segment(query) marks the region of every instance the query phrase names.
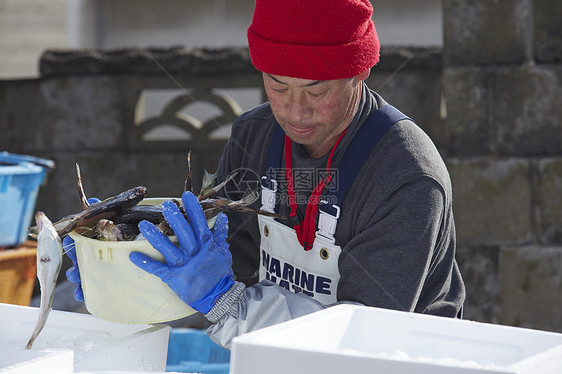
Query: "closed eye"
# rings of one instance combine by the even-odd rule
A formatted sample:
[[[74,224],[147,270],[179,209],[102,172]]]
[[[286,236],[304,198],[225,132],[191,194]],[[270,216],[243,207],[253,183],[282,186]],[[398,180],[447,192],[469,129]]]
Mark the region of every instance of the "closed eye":
[[[324,96],[326,93],[326,91],[316,92],[312,92],[308,91],[307,93],[312,97],[317,98]]]

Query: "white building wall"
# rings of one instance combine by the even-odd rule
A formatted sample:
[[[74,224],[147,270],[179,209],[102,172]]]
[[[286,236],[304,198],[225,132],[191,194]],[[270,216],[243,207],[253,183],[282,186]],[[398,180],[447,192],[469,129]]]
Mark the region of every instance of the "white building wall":
[[[381,43],[381,44],[404,45],[437,46],[443,46],[442,13],[441,0],[370,0],[374,8],[373,18]]]
[[[189,48],[197,46],[205,46],[220,47],[246,44],[246,29],[250,22],[254,2],[246,0],[211,0],[203,1],[167,0],[163,1],[145,0],[74,0],[71,7],[71,30],[72,34],[71,45],[75,47],[95,47],[112,48],[128,46],[150,46],[180,44]]]
[[[246,31],[251,19],[254,1],[247,0],[29,0],[0,0],[0,78],[31,77],[38,75],[37,65],[39,57],[44,49],[53,48],[113,48],[133,46],[158,46],[178,44],[191,48],[201,46],[217,47],[246,45]],[[382,44],[407,45],[442,45],[441,0],[372,0],[375,11],[373,16]]]
[[[0,79],[36,76],[38,68],[38,59],[44,49],[49,48],[68,48],[67,7],[68,0],[0,0]]]
[[[188,46],[215,46],[246,45],[246,30],[251,20],[254,1],[245,0],[217,0],[199,1],[169,0],[156,2],[152,0],[77,0],[73,18],[76,35],[87,34],[81,38],[75,38],[76,45],[85,46],[118,47],[132,44],[139,45],[172,44],[176,43]],[[417,45],[442,45],[441,0],[374,0],[374,19],[382,44]],[[82,25],[98,27],[97,32]]]

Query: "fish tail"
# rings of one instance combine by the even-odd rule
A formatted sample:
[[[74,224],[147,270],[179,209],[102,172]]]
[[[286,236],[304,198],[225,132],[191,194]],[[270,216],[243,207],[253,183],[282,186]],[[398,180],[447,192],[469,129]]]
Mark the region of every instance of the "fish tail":
[[[232,201],[226,205],[227,210],[228,209],[236,209],[241,207],[245,207],[254,203],[260,196],[259,192],[257,190],[248,194],[241,199],[240,200]]]
[[[44,327],[47,320],[47,317],[50,311],[50,307],[45,314],[44,310],[40,310],[39,315],[39,320],[26,346],[26,349],[31,349],[33,344],[38,336],[41,332]]]
[[[239,173],[239,170],[234,170],[234,171],[230,173],[226,179],[215,187],[209,189],[209,188],[205,189],[205,191],[201,191],[200,195],[198,197],[199,201],[201,201],[211,197],[215,195],[219,191],[229,182]]]
[[[216,178],[217,174],[212,174],[204,170],[204,173],[201,188],[199,195],[203,198],[209,197],[213,192],[213,188]]]
[[[259,199],[260,195],[258,191],[254,191],[240,200],[234,201],[227,205],[226,210],[233,210],[252,214],[261,215],[277,218],[283,218],[285,217],[277,213],[273,213],[256,208],[251,207],[249,206]]]

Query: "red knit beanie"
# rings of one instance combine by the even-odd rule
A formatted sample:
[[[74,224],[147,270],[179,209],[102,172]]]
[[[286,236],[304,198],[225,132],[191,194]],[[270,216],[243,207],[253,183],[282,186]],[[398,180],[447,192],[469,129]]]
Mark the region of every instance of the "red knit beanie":
[[[252,23],[247,31],[251,60],[257,70],[270,74],[314,80],[329,80],[353,77],[369,69],[378,62],[380,47],[375,27],[371,18],[373,10],[369,0],[256,0]]]

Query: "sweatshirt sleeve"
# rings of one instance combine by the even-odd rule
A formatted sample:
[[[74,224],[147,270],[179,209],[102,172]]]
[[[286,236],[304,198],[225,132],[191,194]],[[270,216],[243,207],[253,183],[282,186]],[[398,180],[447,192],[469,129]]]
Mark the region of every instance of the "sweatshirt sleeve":
[[[377,207],[365,206],[364,212],[371,211],[371,216],[365,227],[358,228],[355,236],[345,245],[339,258],[340,280],[338,287],[338,300],[349,300],[372,306],[411,312],[428,313],[454,317],[463,301],[449,298],[460,293],[448,291],[452,283],[451,278],[454,274],[454,252],[455,242],[452,217],[447,206],[444,192],[440,185],[430,178],[422,177],[406,184],[395,190]]]

